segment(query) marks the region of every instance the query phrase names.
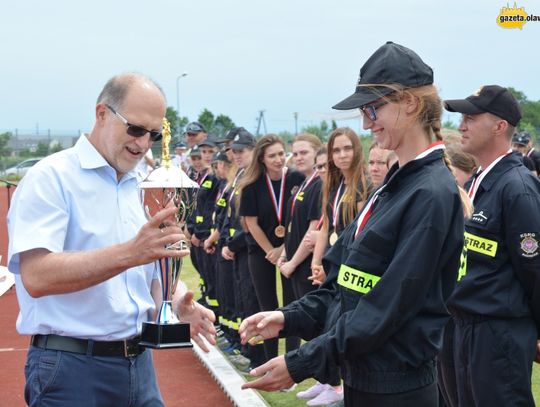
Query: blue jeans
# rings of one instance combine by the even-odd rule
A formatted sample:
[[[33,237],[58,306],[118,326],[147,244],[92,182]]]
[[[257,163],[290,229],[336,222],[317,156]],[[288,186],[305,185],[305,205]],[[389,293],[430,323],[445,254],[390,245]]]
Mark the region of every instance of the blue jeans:
[[[99,357],[54,350],[45,350],[31,346],[28,352],[25,370],[26,381],[25,392],[25,399],[29,407],[116,407],[120,406],[133,407],[160,407],[164,406],[157,383],[151,351],[147,350],[136,357],[127,358],[121,357]]]

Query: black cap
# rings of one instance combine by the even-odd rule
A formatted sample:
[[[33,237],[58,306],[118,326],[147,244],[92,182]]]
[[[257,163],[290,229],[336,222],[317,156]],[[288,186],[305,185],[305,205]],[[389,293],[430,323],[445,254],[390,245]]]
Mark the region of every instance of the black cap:
[[[519,144],[524,146],[528,145],[531,140],[531,137],[529,133],[525,131],[521,131],[523,132],[516,133],[513,135],[512,140],[512,144]]]
[[[206,139],[198,143],[198,146],[201,147],[203,146],[216,147],[216,142],[209,137],[206,138]]]
[[[433,70],[426,64],[422,60],[415,52],[403,46],[389,41],[378,49],[367,61],[361,68],[359,77],[356,88],[355,93],[345,99],[334,106],[333,109],[340,110],[347,110],[361,107],[395,91],[385,86],[364,87],[360,85],[366,85],[371,84],[380,85],[399,84],[406,88],[413,88],[433,84]]]
[[[205,132],[206,134],[206,131],[203,125],[198,122],[190,122],[186,127],[184,133],[193,134],[197,134],[201,132]]]
[[[246,130],[243,130],[236,134],[232,141],[232,143],[230,147],[234,150],[236,149],[238,150],[243,149],[247,147],[252,147],[256,145],[256,139],[251,133]]]
[[[230,164],[231,162],[228,158],[226,153],[224,152],[219,152],[214,155],[213,162],[222,161],[227,163]]]
[[[229,131],[225,137],[225,141],[232,141],[237,134],[241,131],[246,131],[244,127],[235,127]]]
[[[194,145],[191,149],[189,153],[189,156],[199,156],[201,155],[201,151],[200,150],[199,145]]]
[[[482,87],[474,94],[465,99],[451,100],[446,100],[444,103],[445,109],[451,112],[457,112],[465,114],[473,115],[485,113],[490,113],[505,120],[510,124],[515,127],[518,123],[522,116],[521,109],[517,100],[508,89],[497,85],[488,85]]]

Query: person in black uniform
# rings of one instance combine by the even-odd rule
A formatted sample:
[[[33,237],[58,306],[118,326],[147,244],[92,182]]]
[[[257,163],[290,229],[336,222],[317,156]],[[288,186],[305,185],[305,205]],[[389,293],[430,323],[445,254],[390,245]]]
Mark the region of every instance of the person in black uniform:
[[[276,278],[276,264],[283,250],[283,239],[285,235],[285,207],[288,200],[298,189],[304,178],[301,173],[289,170],[285,165],[285,147],[283,141],[277,135],[269,134],[259,139],[255,147],[251,164],[246,170],[239,187],[240,203],[239,214],[243,219],[247,232],[246,237],[248,248],[248,258],[249,270],[261,310],[274,310],[278,307]],[[267,361],[278,355],[278,342],[276,338],[264,342]],[[282,285],[290,284],[283,276]],[[294,346],[292,342],[289,346]]]
[[[191,237],[192,253],[192,259],[195,258],[194,265],[201,276],[204,294],[203,298],[205,305],[217,313],[218,302],[216,296],[215,271],[215,262],[216,258],[214,253],[209,254],[204,251],[204,241],[210,236],[212,225],[212,215],[214,211],[215,201],[218,191],[219,181],[213,173],[211,166],[216,145],[214,142],[207,138],[199,144],[193,147],[191,152],[199,150],[204,170],[198,172],[195,181],[199,183],[200,188],[197,194],[197,201],[196,206],[190,217],[188,224],[188,229]]]
[[[443,375],[449,378],[440,383],[448,396],[447,404],[457,406],[534,405],[531,389],[532,364],[535,357],[540,319],[540,257],[539,253],[540,217],[534,215],[540,207],[540,181],[529,173],[522,164],[520,155],[511,151],[511,137],[521,117],[521,110],[514,96],[505,88],[495,85],[483,86],[479,91],[463,100],[449,100],[445,102],[446,110],[463,113],[459,129],[462,134],[462,149],[475,157],[480,166],[476,174],[466,185],[474,207],[474,214],[465,223],[465,238],[467,250],[467,264],[448,303],[455,325],[453,341],[446,341],[442,359]],[[456,388],[452,388],[452,380],[457,381]]]
[[[528,158],[523,162],[532,162],[533,168],[528,168],[535,171],[537,175],[540,175],[540,152],[535,149],[532,139],[529,133],[525,131],[513,134],[512,141],[512,148],[517,151],[523,154],[523,156]]]
[[[246,130],[242,130],[233,137],[231,148],[237,171],[231,183],[230,194],[227,203],[227,213],[222,226],[224,230],[228,235],[221,252],[224,259],[233,261],[233,279],[235,298],[235,310],[236,322],[233,327],[238,331],[241,320],[261,310],[254,289],[248,264],[248,249],[245,235],[238,212],[239,202],[238,186],[246,170],[251,164],[256,143],[255,137]],[[252,346],[244,345],[241,350],[241,354],[249,359],[251,368],[259,366],[266,361],[265,351],[262,345]]]
[[[328,154],[326,179],[322,192],[322,207],[326,209],[323,213],[322,223],[313,252],[311,267],[313,275],[311,280],[316,284],[322,284],[326,276],[322,262],[322,258],[328,247],[333,245],[346,227],[355,217],[365,202],[372,186],[368,181],[363,151],[358,135],[351,128],[338,128],[332,132],[328,141]]]
[[[242,386],[267,390],[280,389],[311,376],[324,383],[335,365],[339,366],[344,382],[345,406],[438,406],[436,359],[440,347],[443,329],[449,318],[445,303],[457,280],[463,243],[463,207],[458,187],[445,159],[440,134],[442,103],[433,84],[433,71],[412,50],[389,41],[377,50],[362,67],[355,93],[334,107],[338,109],[359,108],[363,115],[363,127],[372,131],[375,141],[383,148],[395,151],[400,163],[393,166],[381,186],[371,195],[359,214],[324,257],[324,265],[329,275],[322,287],[281,310],[258,314],[243,321],[240,330],[242,340],[252,343],[276,335],[302,334],[303,338],[314,338],[297,350],[275,359],[251,372],[255,376],[265,376]],[[333,313],[328,304],[339,307],[339,317],[330,329],[320,336],[327,315]]]

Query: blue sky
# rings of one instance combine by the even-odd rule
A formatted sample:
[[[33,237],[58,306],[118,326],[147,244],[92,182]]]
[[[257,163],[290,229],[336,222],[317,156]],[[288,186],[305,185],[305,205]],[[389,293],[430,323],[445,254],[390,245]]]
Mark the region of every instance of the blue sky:
[[[490,0],[414,1],[380,0],[376,2],[353,0],[271,0],[184,1],[96,0],[84,2],[61,0],[2,0],[0,53],[2,57],[0,91],[4,98],[0,115],[0,130],[34,131],[38,125],[41,132],[66,133],[91,130],[95,100],[106,79],[118,73],[134,70],[150,75],[164,88],[170,106],[177,106],[177,77],[186,71],[188,75],[179,80],[180,113],[193,120],[205,108],[228,115],[238,124],[254,131],[259,110],[264,110],[268,132],[294,131],[294,112],[298,112],[298,128],[326,119],[337,119],[339,124],[361,129],[356,112],[335,112],[330,107],[353,91],[361,65],[385,41],[390,40],[413,48],[435,71],[435,82],[444,98],[466,97],[482,85],[495,83],[520,89],[532,100],[540,100],[539,59],[537,40],[540,36],[540,22],[528,22],[522,29],[504,30],[496,24],[497,13],[508,3]],[[540,15],[540,2],[529,0],[516,3],[530,14]]]

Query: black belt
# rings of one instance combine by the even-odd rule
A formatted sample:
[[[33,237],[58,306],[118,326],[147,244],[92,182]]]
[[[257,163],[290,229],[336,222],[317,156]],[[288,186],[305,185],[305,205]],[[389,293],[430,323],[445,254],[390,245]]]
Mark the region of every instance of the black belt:
[[[97,341],[54,335],[33,335],[30,344],[36,347],[48,350],[55,350],[81,354],[88,354],[92,356],[103,356],[132,357],[137,356],[143,352],[145,348],[139,345],[140,338],[134,338],[129,340],[117,341]]]

